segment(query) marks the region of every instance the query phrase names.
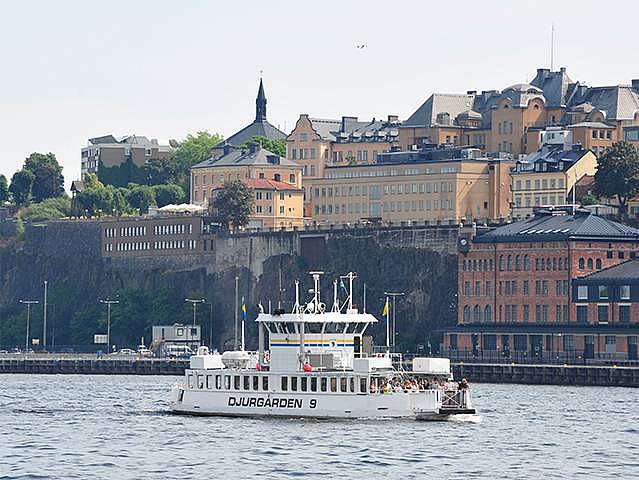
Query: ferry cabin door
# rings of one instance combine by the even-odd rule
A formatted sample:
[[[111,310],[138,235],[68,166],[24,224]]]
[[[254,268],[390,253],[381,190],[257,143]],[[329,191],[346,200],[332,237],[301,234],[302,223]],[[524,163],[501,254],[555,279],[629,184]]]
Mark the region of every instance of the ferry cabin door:
[[[360,358],[361,356],[361,337],[355,334],[354,339],[354,357],[356,358]]]

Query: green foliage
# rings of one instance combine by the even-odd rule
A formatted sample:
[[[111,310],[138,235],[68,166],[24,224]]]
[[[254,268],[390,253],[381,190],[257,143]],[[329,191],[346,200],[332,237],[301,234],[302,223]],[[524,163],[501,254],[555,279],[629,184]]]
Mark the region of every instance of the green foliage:
[[[184,190],[179,185],[171,184],[165,185],[157,185],[153,187],[154,194],[158,207],[162,207],[171,204],[179,204],[184,202],[185,198]]]
[[[31,191],[35,176],[30,170],[23,169],[14,173],[9,190],[12,194],[13,200],[17,205],[24,205],[28,204],[31,197]]]
[[[82,192],[78,193],[76,198],[82,213],[90,217],[104,214],[120,216],[131,211],[123,190],[110,185],[105,186],[101,187],[85,188]]]
[[[145,163],[146,164],[142,167],[145,177],[145,183],[149,185],[156,185],[169,184],[178,181],[177,167],[177,163],[174,157],[167,159],[152,159]]]
[[[265,149],[282,157],[286,157],[286,139],[269,139],[263,136],[255,135],[243,146],[247,147],[251,144],[259,144]]]
[[[65,197],[49,198],[39,203],[32,203],[18,214],[22,219],[33,222],[50,220],[68,217],[71,211],[71,200],[66,196]]]
[[[155,205],[156,203],[154,190],[151,186],[130,184],[128,186],[128,191],[126,195],[126,199],[132,208],[138,209],[140,214],[148,213],[148,209],[150,205]]]
[[[599,200],[595,195],[591,194],[588,194],[582,198],[580,203],[584,206],[599,204]]]
[[[106,185],[110,185],[118,187],[123,187],[131,183],[145,183],[145,174],[144,170],[133,163],[132,159],[128,158],[123,164],[106,167],[100,159],[98,166],[98,177],[101,182]]]
[[[53,153],[42,154],[40,153],[32,153],[25,161],[23,169],[32,172],[34,176],[33,183],[31,189],[31,193],[35,202],[40,202],[46,199],[60,196],[64,194],[64,178],[62,174],[62,169]]]
[[[104,184],[99,180],[96,174],[92,173],[88,173],[85,175],[84,182],[84,188],[88,189],[95,188],[103,188]]]
[[[234,229],[246,226],[249,222],[249,218],[253,209],[254,197],[253,190],[240,180],[226,181],[222,188],[218,192],[215,197],[212,204],[218,215],[222,223],[227,227],[232,225]]]
[[[9,191],[7,178],[3,175],[0,175],[0,204],[5,202],[8,201],[9,197]]]
[[[166,164],[166,168],[170,171],[164,174],[170,175],[171,183],[175,183],[181,186],[185,192],[190,191],[190,168],[194,165],[211,157],[211,150],[224,139],[220,134],[211,134],[207,131],[201,131],[194,135],[189,134],[178,146],[172,153],[170,159]]]
[[[628,200],[639,193],[639,153],[634,145],[623,140],[612,145],[599,160],[597,171],[595,174],[595,190],[596,194],[606,197],[617,197],[622,211],[625,211]]]
[[[25,228],[24,224],[22,220],[23,219],[18,218],[16,222],[16,238],[19,242],[20,241],[24,240]]]

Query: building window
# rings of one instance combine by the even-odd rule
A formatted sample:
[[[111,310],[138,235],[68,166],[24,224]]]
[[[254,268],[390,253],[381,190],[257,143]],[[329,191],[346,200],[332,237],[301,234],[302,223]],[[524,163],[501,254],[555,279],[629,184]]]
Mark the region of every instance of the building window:
[[[463,319],[464,323],[469,323],[470,321],[470,307],[467,305],[465,305],[463,311]]]
[[[577,321],[579,323],[587,323],[588,321],[588,309],[587,305],[579,305],[576,307]]]
[[[505,269],[505,260],[503,255],[500,255],[499,260],[499,271],[504,271]]]
[[[630,286],[628,285],[623,285],[619,287],[619,294],[620,294],[619,298],[622,300],[629,300],[630,298]]]
[[[608,286],[604,286],[599,286],[598,289],[599,299],[603,300],[607,300],[609,298],[608,291]]]
[[[623,323],[629,323],[630,321],[630,305],[620,305],[619,308],[619,321]]]
[[[491,307],[490,305],[486,305],[484,311],[484,322],[486,323],[490,323],[492,320],[492,312]]]
[[[587,260],[588,270],[593,270],[593,260],[594,259],[590,258]]]
[[[478,323],[482,322],[481,321],[481,308],[479,305],[475,305],[473,309],[473,322]]]
[[[585,260],[584,258],[580,258],[578,264],[579,265],[579,269],[581,270],[585,269]]]
[[[595,268],[598,270],[602,269],[602,260],[600,259],[596,259],[595,264]]]
[[[598,315],[598,322],[601,323],[607,323],[609,318],[608,311],[608,305],[598,305],[597,309]]]

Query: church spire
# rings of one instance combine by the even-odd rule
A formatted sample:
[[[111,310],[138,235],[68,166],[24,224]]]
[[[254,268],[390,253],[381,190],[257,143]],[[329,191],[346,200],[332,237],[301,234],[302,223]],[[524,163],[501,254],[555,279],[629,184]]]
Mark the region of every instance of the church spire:
[[[256,100],[256,116],[255,121],[266,121],[266,106],[267,100],[264,91],[263,83],[261,77],[259,86],[258,93]]]

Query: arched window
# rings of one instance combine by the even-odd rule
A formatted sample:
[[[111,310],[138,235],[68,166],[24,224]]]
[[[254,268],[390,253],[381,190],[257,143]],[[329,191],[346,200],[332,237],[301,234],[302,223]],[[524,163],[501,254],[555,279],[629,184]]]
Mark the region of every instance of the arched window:
[[[579,267],[581,270],[585,269],[585,262],[584,258],[580,258],[578,263]]]
[[[529,271],[530,269],[530,263],[528,255],[525,255],[523,261],[524,271]]]
[[[465,258],[463,261],[463,271],[467,271],[467,261]]]
[[[535,263],[535,270],[538,271],[540,270],[540,259],[538,258],[536,258]]]
[[[599,270],[602,268],[602,263],[601,259],[596,259],[595,266],[596,264],[596,269]]]
[[[492,314],[491,307],[490,305],[486,305],[484,311],[484,321],[485,323],[489,323],[492,322]]]
[[[513,264],[512,263],[512,256],[510,255],[508,255],[507,260],[507,269],[508,271],[512,271]]]
[[[551,258],[547,258],[546,263],[546,269],[549,271],[551,271],[552,267],[552,262]]]
[[[552,261],[553,267],[553,271],[557,270],[557,261],[556,257],[553,257]]]
[[[481,321],[481,308],[479,305],[475,305],[473,309],[473,322],[478,323],[482,322]]]
[[[505,260],[503,255],[500,255],[499,260],[499,271],[504,271],[505,267]]]
[[[521,269],[521,260],[519,255],[518,254],[515,258],[515,269],[516,271],[520,271]]]
[[[564,260],[564,266],[565,270],[568,270],[569,268],[568,257],[565,257]]]
[[[493,259],[489,259],[489,271],[493,271]]]
[[[472,261],[472,269],[473,271],[477,271],[477,261],[476,259]]]
[[[563,270],[563,258],[559,258],[558,263],[558,268],[560,271]]]
[[[594,259],[590,258],[587,260],[588,270],[593,270],[593,260]]]
[[[464,323],[469,323],[470,321],[470,307],[467,305],[465,305],[463,311],[463,319]]]
[[[488,271],[488,262],[485,258],[483,261],[483,269],[484,271]]]

